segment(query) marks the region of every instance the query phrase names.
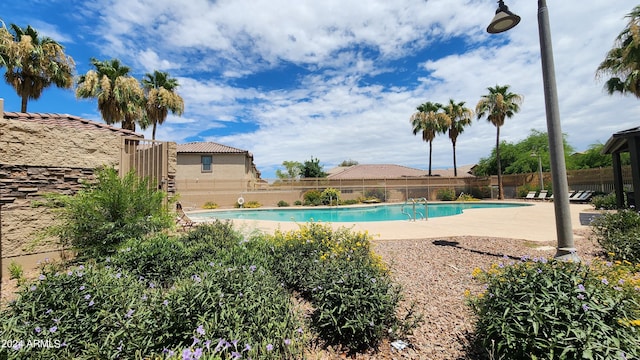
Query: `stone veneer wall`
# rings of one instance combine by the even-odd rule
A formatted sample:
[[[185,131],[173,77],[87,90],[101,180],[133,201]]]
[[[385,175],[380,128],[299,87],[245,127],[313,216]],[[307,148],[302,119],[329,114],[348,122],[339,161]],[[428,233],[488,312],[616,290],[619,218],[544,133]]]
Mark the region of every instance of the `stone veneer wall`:
[[[71,195],[82,188],[81,180],[92,180],[94,173],[92,169],[82,168],[62,168],[35,166],[0,164],[0,196],[15,198],[14,202],[2,206],[2,257],[9,257],[55,250],[59,248],[55,239],[45,236],[43,230],[53,224],[54,215],[49,208],[36,206],[38,200],[42,201],[42,195],[49,193],[58,193]]]
[[[29,121],[11,120],[0,117],[0,197],[5,198],[15,198],[13,203],[2,205],[1,212],[2,229],[1,237],[3,258],[56,250],[58,246],[55,239],[43,237],[41,231],[53,223],[54,215],[48,208],[33,206],[47,193],[73,194],[80,189],[82,180],[92,180],[95,168],[102,166],[113,166],[117,168],[120,160],[121,135],[115,132],[80,130],[72,127],[54,126]],[[169,192],[175,191],[176,147],[175,143],[169,143],[169,177],[168,182]],[[33,244],[38,238],[38,246]]]

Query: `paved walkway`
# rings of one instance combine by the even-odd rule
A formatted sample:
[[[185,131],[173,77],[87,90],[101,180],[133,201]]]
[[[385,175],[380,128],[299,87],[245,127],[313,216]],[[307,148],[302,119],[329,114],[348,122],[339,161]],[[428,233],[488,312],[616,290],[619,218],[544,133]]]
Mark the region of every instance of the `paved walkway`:
[[[467,209],[463,214],[452,216],[432,218],[415,222],[405,221],[371,222],[361,223],[333,223],[337,227],[342,226],[352,228],[357,231],[367,231],[379,240],[428,238],[467,235],[521,239],[535,241],[557,241],[553,202],[529,202],[532,206],[505,208]],[[233,220],[241,230],[248,231],[255,229],[269,233],[276,229],[287,230],[298,229],[298,224],[290,222],[263,221],[249,220]],[[588,228],[579,223],[579,213],[584,210],[593,210],[592,206],[588,204],[570,204],[573,230]]]

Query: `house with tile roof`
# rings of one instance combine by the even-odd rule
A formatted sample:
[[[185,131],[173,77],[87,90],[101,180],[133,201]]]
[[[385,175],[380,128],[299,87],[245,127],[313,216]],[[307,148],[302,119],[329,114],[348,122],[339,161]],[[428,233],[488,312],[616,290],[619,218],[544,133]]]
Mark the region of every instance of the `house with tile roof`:
[[[260,178],[260,173],[255,165],[253,155],[248,151],[213,142],[193,142],[177,145],[177,159],[176,188],[181,197],[194,204],[201,205],[203,197],[214,193],[220,194],[226,191],[236,197],[242,192],[256,189],[264,183]],[[212,199],[207,199],[213,202],[218,200]]]
[[[357,179],[393,179],[406,178],[425,177],[429,175],[427,171],[399,165],[391,164],[360,164],[346,167],[339,166],[329,170],[327,178],[332,179],[350,180]],[[453,177],[454,169],[440,169],[432,171],[433,176],[448,177]],[[458,177],[472,177],[473,175],[469,172],[472,166],[458,167]]]

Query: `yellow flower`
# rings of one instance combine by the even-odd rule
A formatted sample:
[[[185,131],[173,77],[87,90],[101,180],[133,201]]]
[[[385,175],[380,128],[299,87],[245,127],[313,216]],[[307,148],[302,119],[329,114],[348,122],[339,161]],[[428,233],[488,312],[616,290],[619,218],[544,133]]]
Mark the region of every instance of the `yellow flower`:
[[[472,272],[472,277],[475,277],[473,278],[480,276],[482,273],[483,275],[483,270],[480,268],[476,267]]]

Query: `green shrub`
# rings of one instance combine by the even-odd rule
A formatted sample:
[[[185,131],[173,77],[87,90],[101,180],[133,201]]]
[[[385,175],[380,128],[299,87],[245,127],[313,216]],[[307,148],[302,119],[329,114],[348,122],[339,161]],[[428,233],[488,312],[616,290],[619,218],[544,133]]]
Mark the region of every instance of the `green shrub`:
[[[341,194],[339,190],[332,188],[325,188],[321,194],[321,198],[322,204],[333,206],[331,205],[338,205],[340,198]]]
[[[478,201],[480,200],[473,197],[473,196],[469,194],[461,193],[456,200],[457,201]]]
[[[613,210],[617,209],[617,202],[615,193],[611,193],[607,195],[599,195],[595,196],[591,199],[591,203],[596,209],[603,210]]]
[[[380,188],[375,188],[373,189],[367,189],[364,194],[365,198],[365,200],[376,200],[376,199],[381,201],[384,202],[386,201],[385,190],[386,189]]]
[[[377,255],[372,252],[369,235],[365,233],[354,233],[345,228],[334,230],[330,226],[311,223],[301,226],[298,231],[282,232],[278,231],[268,240],[275,246],[273,252],[273,271],[288,288],[297,291],[314,305],[315,309],[311,318],[312,326],[325,341],[331,344],[338,344],[352,351],[376,346],[383,338],[390,335],[390,331],[396,338],[408,335],[419,322],[413,315],[405,319],[397,318],[396,313],[400,298],[400,288],[392,282],[386,266]],[[398,329],[404,329],[402,333],[394,333]]]
[[[297,199],[294,203],[294,205],[299,206],[301,206],[302,205],[302,201],[298,200]]]
[[[393,328],[397,321],[396,312],[400,298],[400,288],[392,283],[390,278],[370,267],[362,266],[355,261],[328,261],[323,266],[313,284],[312,299],[315,309],[312,315],[312,325],[321,337],[330,344],[339,344],[351,350],[362,350],[375,345],[386,336],[388,331]]]
[[[84,189],[80,191],[74,196],[58,198],[65,203],[59,210],[59,223],[51,228],[52,232],[60,237],[64,245],[71,245],[78,249],[80,255],[99,255],[113,252],[120,243],[131,238],[139,238],[151,233],[174,226],[173,217],[163,203],[165,194],[149,184],[148,179],[139,179],[133,171],[121,179],[113,168],[107,168],[96,171],[97,182],[93,184],[85,184]]]
[[[353,205],[359,203],[359,201],[354,199],[350,199],[346,200],[341,200],[341,204],[344,205]]]
[[[262,206],[262,204],[257,201],[253,200],[255,201],[248,201],[243,204],[235,203],[235,208],[258,208]]]
[[[183,268],[191,262],[186,256],[186,249],[182,242],[176,239],[163,234],[158,234],[144,240],[133,239],[121,245],[118,251],[109,258],[110,265],[118,269],[125,270],[133,276],[148,284],[166,288],[172,285],[174,281],[178,278]]]
[[[303,196],[304,200],[303,204],[307,206],[317,206],[322,204],[322,194],[320,191],[316,190],[310,190],[306,192],[305,192]]]
[[[624,209],[613,213],[607,213],[596,219],[591,223],[593,231],[597,241],[613,260],[624,260],[635,263],[640,263],[640,214],[633,210]]]
[[[8,267],[9,274],[11,279],[17,280],[18,285],[20,285],[25,282],[23,266],[14,261],[11,261],[11,262]]]
[[[640,354],[638,345],[640,306],[640,294],[635,288],[640,284],[629,269],[610,264],[595,263],[592,267],[586,264],[543,259],[507,264],[496,265],[485,271],[476,268],[474,275],[486,284],[486,291],[476,296],[471,296],[469,301],[478,318],[475,334],[482,351],[492,359],[604,359],[637,358]]]
[[[280,200],[277,204],[278,207],[288,207],[290,206],[289,203],[283,200]]]
[[[208,201],[203,205],[203,209],[216,209],[218,208],[218,204],[214,202]]]
[[[450,188],[446,188],[444,189],[439,189],[437,192],[437,199],[444,201],[452,201],[456,199],[455,190]]]

